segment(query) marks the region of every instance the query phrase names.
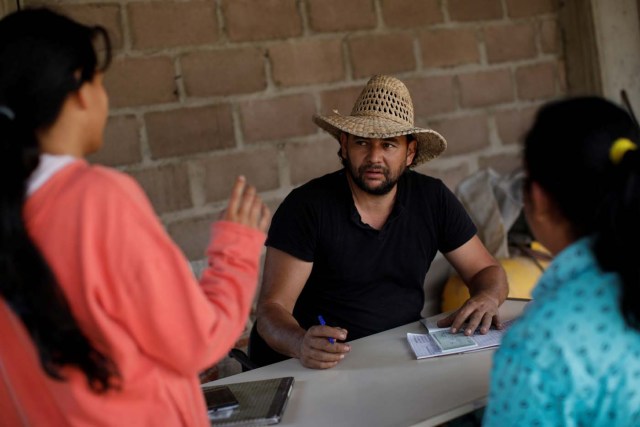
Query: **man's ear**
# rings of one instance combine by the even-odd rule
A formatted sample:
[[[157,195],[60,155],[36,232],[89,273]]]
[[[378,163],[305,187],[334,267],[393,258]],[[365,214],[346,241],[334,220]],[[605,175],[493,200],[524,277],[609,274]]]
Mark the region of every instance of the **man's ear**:
[[[414,138],[408,145],[406,160],[406,166],[410,166],[412,164],[417,151],[417,142]]]
[[[345,159],[346,157],[348,137],[346,133],[342,132],[339,135],[339,140],[341,148],[341,155],[342,159]]]

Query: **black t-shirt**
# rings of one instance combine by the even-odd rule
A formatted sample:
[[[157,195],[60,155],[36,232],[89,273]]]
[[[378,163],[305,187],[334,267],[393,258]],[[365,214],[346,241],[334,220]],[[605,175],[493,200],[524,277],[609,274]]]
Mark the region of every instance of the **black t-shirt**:
[[[329,326],[339,326],[348,330],[349,341],[418,320],[424,304],[423,282],[429,267],[438,250],[445,253],[460,247],[476,234],[476,228],[460,203],[441,181],[409,170],[402,175],[398,182],[398,190],[393,210],[382,229],[376,230],[363,223],[353,201],[345,171],[341,170],[313,180],[291,192],[276,211],[269,230],[266,245],[283,251],[299,259],[313,263],[311,274],[295,305],[293,315],[304,329],[318,324],[318,315],[322,315]],[[254,330],[250,346],[251,358],[261,365],[282,359],[265,354],[269,349]]]

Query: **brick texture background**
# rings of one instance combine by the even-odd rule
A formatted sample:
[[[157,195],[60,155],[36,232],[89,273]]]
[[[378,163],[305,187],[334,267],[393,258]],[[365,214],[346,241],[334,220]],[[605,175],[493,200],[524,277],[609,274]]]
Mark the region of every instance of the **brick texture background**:
[[[294,186],[341,167],[336,155],[338,144],[312,124],[311,115],[336,109],[347,114],[360,90],[373,73],[390,73],[405,81],[413,94],[417,125],[435,127],[445,135],[450,147],[441,158],[419,167],[419,171],[439,177],[453,189],[463,178],[487,166],[505,173],[519,165],[519,143],[538,106],[565,93],[563,47],[560,40],[557,0],[153,0],[23,0],[23,6],[45,4],[86,23],[105,25],[113,37],[116,56],[105,80],[111,101],[111,113],[106,133],[106,147],[90,159],[130,173],[144,188],[166,228],[192,261],[203,258],[209,225],[222,209],[235,174],[245,174],[258,188],[265,201],[274,209]]]

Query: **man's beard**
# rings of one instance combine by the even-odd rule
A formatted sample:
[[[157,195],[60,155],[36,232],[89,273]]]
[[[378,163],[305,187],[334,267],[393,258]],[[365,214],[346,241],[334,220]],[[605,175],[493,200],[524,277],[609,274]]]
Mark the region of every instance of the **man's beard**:
[[[348,157],[343,159],[347,171],[356,185],[362,190],[372,195],[386,195],[392,190],[397,183],[400,177],[406,171],[406,166],[401,168],[396,174],[392,174],[388,168],[384,166],[374,166],[370,163],[362,165],[361,167],[355,170]],[[364,179],[364,175],[368,171],[372,170],[383,173],[384,181],[379,185],[375,187],[370,186]]]

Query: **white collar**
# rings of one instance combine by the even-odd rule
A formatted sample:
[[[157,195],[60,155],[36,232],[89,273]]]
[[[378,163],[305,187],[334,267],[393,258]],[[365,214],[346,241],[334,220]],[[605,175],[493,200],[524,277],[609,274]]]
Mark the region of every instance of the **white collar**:
[[[70,155],[55,155],[43,153],[40,156],[39,164],[30,176],[27,182],[27,191],[26,193],[27,197],[31,196],[34,192],[47,182],[54,174],[67,165],[79,159]]]

